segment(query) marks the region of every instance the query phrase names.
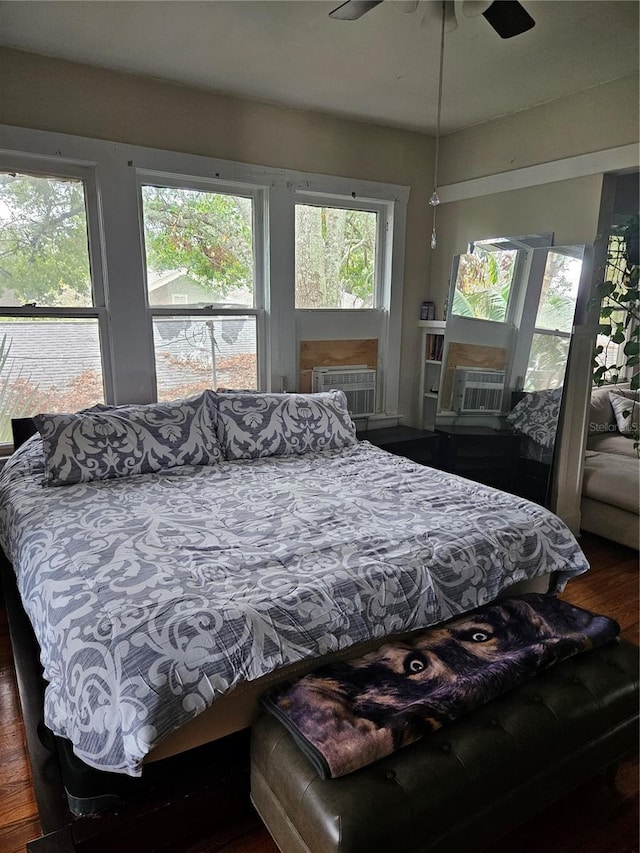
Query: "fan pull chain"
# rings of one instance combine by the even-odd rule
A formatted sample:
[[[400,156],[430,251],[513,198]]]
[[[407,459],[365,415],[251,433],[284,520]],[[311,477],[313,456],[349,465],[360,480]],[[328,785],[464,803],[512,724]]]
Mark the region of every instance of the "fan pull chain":
[[[435,249],[437,245],[436,224],[436,210],[440,202],[437,190],[438,184],[439,155],[441,124],[441,118],[443,79],[444,52],[445,34],[445,2],[443,0],[442,5],[439,68],[438,98],[437,109],[436,137],[435,142],[433,184],[433,192],[429,199],[429,203],[433,208],[433,219],[431,241],[431,248]]]

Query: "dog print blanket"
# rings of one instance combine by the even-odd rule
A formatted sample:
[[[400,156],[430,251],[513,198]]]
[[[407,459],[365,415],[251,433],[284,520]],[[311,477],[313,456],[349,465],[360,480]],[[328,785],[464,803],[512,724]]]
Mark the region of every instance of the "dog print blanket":
[[[469,613],[384,646],[362,657],[327,665],[294,682],[279,687],[263,696],[262,705],[286,726],[322,778],[339,777],[392,753],[512,688],[554,663],[613,640],[621,629],[615,621],[574,606],[547,594],[529,594],[497,601]]]

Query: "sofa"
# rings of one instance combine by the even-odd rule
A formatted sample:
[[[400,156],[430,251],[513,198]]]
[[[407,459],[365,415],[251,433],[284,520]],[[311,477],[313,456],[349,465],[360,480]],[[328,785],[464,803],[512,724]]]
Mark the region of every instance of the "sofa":
[[[584,465],[581,506],[581,526],[584,530],[636,549],[640,548],[640,450],[634,446],[637,437],[640,408],[639,393],[620,386],[604,386],[594,390],[591,396],[589,427]]]

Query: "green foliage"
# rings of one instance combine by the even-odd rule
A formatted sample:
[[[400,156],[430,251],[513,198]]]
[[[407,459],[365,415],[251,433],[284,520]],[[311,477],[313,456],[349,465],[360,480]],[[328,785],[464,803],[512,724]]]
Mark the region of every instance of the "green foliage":
[[[148,267],[157,271],[183,270],[188,277],[209,289],[213,295],[223,296],[234,288],[253,287],[252,203],[250,199],[223,194],[163,187],[144,186],[143,193],[145,240]]]
[[[0,173],[0,293],[9,293],[20,303],[31,302],[47,306],[91,305],[91,286],[83,187],[81,181],[55,179]]]
[[[576,268],[572,262],[574,259],[561,252],[550,249],[547,253],[545,269],[535,326],[542,329],[570,332],[573,324],[578,283]]]
[[[529,358],[529,362],[524,387],[524,391],[532,391],[550,388],[558,388],[563,384],[569,347],[569,338],[554,335],[534,334]]]
[[[344,295],[352,297],[351,302],[357,307],[372,307],[375,279],[375,261],[377,226],[377,215],[371,212],[300,204],[296,206],[296,306],[304,308],[342,308]]]
[[[368,214],[363,216],[361,211],[348,211],[345,220],[345,247],[340,268],[340,278],[345,291],[355,296],[364,302],[371,301],[374,288],[376,233],[376,216]]]
[[[475,318],[501,322],[505,319],[515,260],[516,252],[511,250],[491,252],[476,246],[473,253],[460,256],[452,309],[453,314]]]
[[[34,302],[39,306],[90,306],[92,301],[84,191],[82,181],[4,173],[0,175],[0,301]],[[182,271],[186,277],[205,288],[216,302],[235,289],[254,289],[253,205],[250,198],[213,192],[169,187],[142,186],[145,246],[147,267],[155,272]],[[309,306],[341,306],[343,293],[369,306],[374,292],[377,216],[372,212],[297,205],[305,222],[296,233],[297,251],[296,266],[298,283],[308,294]]]
[[[613,364],[605,361],[607,346],[599,342],[594,351],[593,368],[593,383],[598,386],[619,381],[620,376],[626,374],[632,390],[640,389],[640,298],[639,281],[640,269],[638,253],[640,216],[636,215],[620,226],[614,226],[609,233],[609,246],[605,276],[596,286],[596,294],[590,302],[589,308],[600,307],[600,318],[599,335],[608,338],[610,343],[618,346],[618,356]]]
[[[505,319],[510,287],[510,282],[501,287],[497,285],[485,290],[477,290],[466,295],[456,288],[453,301],[453,313],[460,316],[490,320],[500,322]]]

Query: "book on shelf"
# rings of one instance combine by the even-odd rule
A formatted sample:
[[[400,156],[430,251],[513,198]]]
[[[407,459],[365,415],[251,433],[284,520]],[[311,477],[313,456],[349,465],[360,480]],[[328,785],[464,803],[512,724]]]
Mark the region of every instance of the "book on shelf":
[[[433,361],[442,361],[444,335],[430,335],[429,355],[429,359]]]

